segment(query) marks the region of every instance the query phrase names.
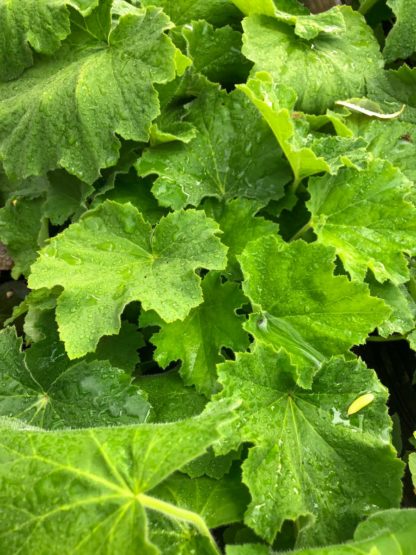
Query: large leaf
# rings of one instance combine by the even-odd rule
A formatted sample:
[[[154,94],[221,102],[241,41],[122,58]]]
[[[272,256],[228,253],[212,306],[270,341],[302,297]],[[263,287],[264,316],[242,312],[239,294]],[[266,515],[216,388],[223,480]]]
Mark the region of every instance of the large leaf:
[[[237,447],[242,441],[254,444],[243,466],[243,481],[249,488],[252,499],[245,520],[258,534],[271,543],[286,519],[297,520],[300,529],[296,545],[316,545],[347,540],[362,517],[379,509],[398,506],[401,498],[401,479],[403,465],[395,456],[395,451],[389,443],[390,424],[386,409],[387,391],[380,383],[375,374],[359,361],[347,362],[341,358],[333,359],[325,364],[315,377],[311,390],[304,390],[296,386],[293,369],[286,354],[278,353],[267,347],[258,346],[252,353],[238,354],[236,362],[226,362],[218,367],[219,380],[223,386],[220,398],[241,399],[240,419],[231,425],[223,446],[224,450]],[[374,396],[373,402],[356,414],[348,416],[348,408],[353,401],[367,392]]]
[[[368,334],[388,317],[389,311],[383,302],[370,296],[367,285],[350,282],[346,276],[334,276],[334,250],[317,243],[311,245],[299,240],[289,245],[274,235],[250,243],[239,258],[244,275],[243,290],[251,301],[256,312],[251,316],[247,328],[258,341],[265,342],[277,348],[283,347],[290,355],[292,362],[298,369],[299,384],[306,387],[311,385],[313,375],[327,357],[346,352],[352,346],[364,342]]]
[[[138,141],[148,141],[151,121],[160,113],[154,83],[165,83],[175,77],[175,47],[164,32],[170,25],[168,18],[160,10],[151,7],[146,11],[121,16],[116,27],[111,30],[107,42],[92,38],[88,33],[79,31],[72,34],[66,43],[53,57],[40,60],[18,80],[0,85],[0,154],[6,171],[12,178],[43,174],[52,169],[62,167],[86,182],[93,182],[99,175],[99,169],[116,164],[120,143],[116,135]]]
[[[81,362],[77,364],[63,364],[58,360],[65,355],[53,351],[47,360],[38,350],[21,351],[21,339],[17,338],[13,329],[9,328],[0,332],[0,416],[13,416],[31,424],[46,428],[54,428],[73,427],[77,428],[110,425],[134,424],[146,421],[150,408],[142,393],[137,386],[131,384],[131,378],[122,371],[103,361]]]
[[[199,515],[153,496],[152,490],[183,465],[204,452],[219,437],[216,428],[230,418],[230,405],[220,405],[202,416],[172,424],[127,426],[53,432],[47,432],[24,428],[3,421],[0,445],[0,472],[2,487],[0,495],[2,510],[0,518],[0,550],[25,555],[42,553],[46,547],[49,554],[91,553],[156,555],[161,552],[149,536],[147,511],[151,510],[171,520],[177,532],[181,531],[183,544],[196,542],[204,555],[217,553],[205,522]],[[203,537],[195,539],[197,532]]]
[[[138,161],[137,168],[140,175],[156,174],[159,176],[153,187],[153,192],[162,205],[178,209],[187,205],[198,206],[204,197],[215,197],[221,199],[229,199],[237,196],[262,200],[265,204],[271,199],[280,199],[284,193],[284,185],[290,180],[290,173],[286,163],[280,155],[278,145],[264,121],[247,99],[239,91],[228,94],[210,88],[206,93],[190,104],[186,120],[194,125],[198,132],[197,136],[188,144],[175,142],[148,149]]]
[[[312,214],[312,225],[321,243],[334,247],[344,266],[353,279],[363,280],[369,268],[381,283],[389,279],[396,284],[405,282],[410,278],[404,253],[412,255],[416,253],[416,209],[410,201],[406,199],[412,191],[412,184],[402,173],[385,161],[375,160],[370,162],[366,170],[360,171],[350,168],[342,170],[335,176],[327,176],[312,179],[309,184],[311,199],[308,203],[308,207]]]
[[[209,397],[215,388],[217,380],[216,371],[216,364],[224,359],[220,352],[224,346],[235,351],[245,351],[249,344],[248,335],[242,328],[243,317],[236,314],[236,310],[242,306],[246,301],[239,287],[233,283],[221,284],[221,275],[214,273],[209,273],[202,282],[204,302],[192,310],[184,321],[178,321],[167,324],[156,319],[155,323],[161,326],[161,330],[151,337],[151,341],[156,347],[154,358],[162,367],[166,367],[171,361],[182,360],[180,371],[186,385],[195,385],[197,390]]]
[[[194,273],[197,268],[222,269],[226,267],[226,249],[215,235],[219,230],[217,224],[202,212],[191,211],[170,213],[153,230],[133,205],[107,201],[95,209],[86,213],[79,223],[74,224],[55,238],[41,251],[40,256],[33,266],[28,285],[34,289],[59,285],[65,288],[57,303],[57,318],[61,338],[64,342],[70,359],[80,357],[94,350],[101,336],[118,333],[120,326],[120,316],[125,306],[131,301],[140,300],[146,310],[154,310],[167,322],[185,318],[192,308],[199,305],[203,300],[199,277]]]
[[[297,107],[305,111],[322,113],[336,101],[345,98],[362,96],[365,91],[366,79],[378,74],[383,64],[377,41],[361,15],[348,7],[337,8],[345,21],[345,32],[339,32],[338,26],[335,33],[324,33],[317,36],[310,42],[296,35],[294,29],[288,25],[271,17],[254,14],[247,17],[243,22],[244,33],[243,38],[243,53],[254,62],[256,71],[268,71],[278,83],[294,88],[298,96]]]
[[[46,54],[51,54],[59,48],[62,40],[70,34],[70,16],[67,6],[71,6],[86,15],[98,4],[99,0],[41,0],[1,0],[0,5],[0,24],[2,31],[0,38],[0,80],[8,80],[18,77],[24,69],[33,64],[33,56],[31,47],[38,52]]]
[[[359,524],[354,535],[356,541],[325,547],[295,550],[291,553],[295,555],[396,555],[410,555],[414,549],[414,534],[416,527],[416,509],[404,509],[400,510],[392,509],[373,514],[365,521]],[[258,544],[227,546],[226,555],[272,555],[272,553],[266,546]]]

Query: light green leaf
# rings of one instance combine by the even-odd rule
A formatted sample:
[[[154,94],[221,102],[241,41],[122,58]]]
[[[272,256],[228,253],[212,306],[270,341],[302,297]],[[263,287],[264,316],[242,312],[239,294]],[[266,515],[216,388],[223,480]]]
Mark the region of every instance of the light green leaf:
[[[95,426],[132,424],[146,421],[150,407],[137,386],[131,384],[131,378],[121,370],[113,367],[107,362],[98,361],[82,362],[73,365],[58,360],[66,354],[53,351],[47,357],[35,347],[24,352],[21,351],[22,341],[16,335],[14,329],[8,328],[0,331],[0,415],[16,417],[30,424],[49,429],[68,427],[82,428]]]
[[[218,480],[205,477],[192,479],[180,473],[176,473],[166,480],[153,491],[154,495],[174,505],[180,506],[200,515],[205,521],[209,529],[240,521],[243,519],[244,512],[249,501],[249,497],[246,487],[242,484],[239,476],[226,476]]]
[[[312,215],[312,226],[320,242],[334,247],[345,268],[354,280],[364,280],[368,268],[372,271],[378,281],[383,282],[389,279],[395,284],[406,282],[409,278],[407,262],[403,254],[416,254],[416,209],[406,197],[412,192],[412,183],[398,170],[386,161],[375,160],[370,162],[366,170],[358,171],[352,168],[343,169],[335,176],[326,176],[311,179],[308,187],[311,197],[307,205]]]
[[[141,0],[141,4],[145,6],[160,6],[177,25],[186,24],[193,20],[205,20],[214,25],[218,26],[222,26],[234,21],[238,21],[238,10],[227,0]]]
[[[227,271],[233,278],[240,279],[241,273],[237,258],[243,251],[247,244],[251,241],[273,233],[277,234],[279,229],[277,224],[255,214],[262,208],[263,202],[249,199],[237,198],[225,203],[219,203],[208,198],[204,205],[204,209],[208,216],[212,217],[218,222],[223,233],[221,237],[222,242],[229,248],[228,254],[229,262]]]
[[[249,344],[248,334],[244,331],[242,325],[245,318],[236,314],[236,310],[242,306],[246,300],[237,284],[229,282],[222,285],[220,273],[209,273],[202,282],[202,287],[204,302],[192,310],[184,321],[179,321],[168,323],[156,320],[155,324],[160,326],[161,330],[152,336],[151,341],[156,347],[154,358],[163,367],[167,367],[171,361],[181,360],[180,373],[186,385],[195,385],[197,390],[209,397],[216,388],[217,381],[216,364],[224,359],[221,353],[221,348],[226,347],[236,351],[245,351]]]
[[[311,40],[321,33],[335,34],[345,32],[345,22],[341,12],[336,9],[329,9],[317,14],[309,14],[307,10],[297,2],[292,0],[264,0],[233,0],[233,3],[246,15],[258,14],[273,17],[289,25],[293,25],[295,34],[305,40]]]
[[[385,71],[374,76],[367,81],[367,96],[371,99],[384,105],[384,111],[389,112],[393,112],[400,111],[405,104],[405,108],[399,119],[407,122],[416,123],[416,100],[414,92],[416,81],[416,68],[410,68],[404,63],[399,69]]]
[[[99,169],[116,164],[120,143],[116,135],[137,141],[148,141],[151,121],[159,114],[157,94],[153,87],[153,83],[165,83],[175,77],[175,46],[164,33],[171,25],[166,15],[154,7],[136,14],[125,14],[110,32],[107,42],[95,40],[86,32],[74,32],[62,48],[53,57],[41,59],[18,80],[0,85],[0,153],[6,173],[13,178],[22,178],[32,175],[40,175],[60,166],[87,183],[93,182],[99,175]]]
[[[354,116],[346,118],[346,123],[353,131],[356,136],[363,137],[368,144],[367,149],[375,158],[379,158],[387,160],[394,166],[398,168],[412,181],[416,181],[416,125],[412,123],[395,119],[391,120],[383,121],[362,116]]]
[[[192,21],[192,23],[188,24],[183,27],[182,33],[186,40],[187,52],[188,56],[193,60],[193,66],[194,70],[203,74],[211,81],[220,83],[224,85],[232,85],[237,82],[245,82],[252,65],[241,53],[242,41],[242,36],[240,32],[234,30],[229,26],[216,29],[211,25],[205,21]]]
[[[404,555],[411,554],[414,546],[414,532],[416,528],[416,509],[392,509],[373,514],[365,521],[359,524],[354,535],[356,541],[325,547],[296,550],[290,553],[296,555]],[[226,550],[226,555],[272,555],[272,551],[262,544],[250,544],[252,545],[228,546]]]
[[[398,59],[405,59],[412,55],[416,50],[415,26],[416,10],[416,0],[388,0],[387,4],[393,11],[397,19],[387,37],[383,53],[387,62],[392,62]]]
[[[286,12],[286,15],[292,14],[296,14],[300,15],[308,13],[307,9],[299,4],[296,0],[232,0],[232,1],[244,15],[250,15],[255,14],[266,15],[272,17],[276,17],[277,12],[278,13]]]
[[[366,78],[370,78],[378,74],[383,66],[383,62],[376,39],[360,14],[346,6],[335,9],[341,14],[345,24],[345,32],[318,35],[310,42],[296,36],[295,30],[286,24],[270,17],[259,15],[252,15],[243,20],[243,54],[255,64],[254,71],[269,71],[277,83],[294,88],[298,96],[297,109],[313,113],[322,113],[337,100],[363,95],[365,91]]]
[[[200,417],[171,424],[127,426],[53,432],[40,431],[3,422],[0,444],[2,490],[0,496],[2,511],[0,522],[0,550],[25,555],[42,552],[47,544],[49,554],[91,553],[155,555],[161,552],[149,536],[147,511],[154,511],[171,520],[178,532],[186,528],[184,543],[198,533],[204,536],[205,553],[218,554],[205,522],[199,515],[154,497],[151,491],[183,465],[204,452],[219,436],[217,428],[228,420],[233,407],[228,404],[217,406]]]
[[[243,290],[252,303],[256,313],[252,315],[246,328],[258,341],[271,345],[276,349],[283,348],[289,353],[292,362],[297,368],[297,379],[300,386],[310,387],[313,375],[326,359],[333,355],[346,353],[350,347],[364,342],[368,334],[385,321],[390,312],[381,300],[370,297],[367,284],[351,283],[346,276],[333,276],[335,251],[318,243],[308,244],[300,240],[288,244],[276,236],[268,236],[249,243],[239,260],[244,274]]]
[[[223,389],[217,398],[242,399],[238,421],[229,426],[227,436],[220,445],[225,450],[236,447],[243,441],[254,445],[243,465],[243,481],[249,488],[252,499],[244,521],[271,544],[286,519],[298,521],[297,546],[325,544],[349,539],[357,523],[366,515],[383,508],[398,507],[401,497],[401,478],[403,466],[389,441],[391,426],[386,407],[387,391],[378,380],[374,372],[367,369],[361,361],[346,361],[340,358],[327,361],[316,375],[311,390],[304,390],[295,385],[294,369],[290,364],[287,355],[264,346],[257,346],[252,353],[238,354],[235,362],[227,362],[218,366],[218,373]],[[348,418],[347,411],[351,402],[367,391],[374,395],[374,402]]]
[[[215,235],[220,230],[215,222],[207,218],[203,212],[191,211],[170,213],[153,230],[134,206],[106,201],[95,209],[86,213],[81,220],[50,241],[32,267],[29,284],[32,289],[49,288],[60,285],[65,291],[59,296],[57,306],[57,318],[60,334],[70,358],[77,358],[94,351],[101,336],[117,334],[120,328],[120,316],[125,306],[132,301],[140,300],[145,310],[154,310],[167,322],[185,318],[191,309],[199,305],[203,300],[199,277],[194,273],[197,268],[222,269],[226,267],[226,249]]]
[[[178,209],[189,205],[198,206],[204,197],[214,197],[220,199],[229,199],[237,196],[262,200],[266,204],[271,199],[280,199],[284,193],[284,185],[291,179],[287,164],[279,154],[279,147],[265,122],[246,98],[239,92],[234,92],[228,95],[224,92],[211,88],[189,105],[186,121],[192,123],[198,131],[197,137],[188,144],[171,143],[146,150],[136,165],[139,174],[143,176],[154,174],[159,176],[153,187],[153,192],[162,205]]]
[[[366,142],[345,137],[326,136],[322,139],[310,133],[309,124],[302,114],[293,112],[296,100],[296,95],[293,89],[275,83],[269,73],[259,71],[254,79],[250,79],[247,83],[236,87],[244,92],[258,109],[269,125],[291,166],[294,176],[294,189],[302,179],[311,175],[322,172],[336,173],[343,164],[348,163],[349,157],[354,150],[362,149]]]
[[[381,284],[373,278],[369,280],[371,294],[384,300],[385,302],[392,310],[391,314],[387,320],[378,326],[378,331],[381,336],[387,337],[394,333],[404,334],[415,328],[416,312],[416,304],[406,286],[402,284],[396,286],[390,282],[386,282]]]
[[[67,6],[72,6],[85,16],[98,4],[98,0],[41,0],[8,0],[0,2],[0,21],[2,32],[0,38],[0,80],[7,81],[18,77],[25,69],[33,64],[32,48],[37,52],[50,55],[60,47],[61,43],[70,33],[70,16]]]
[[[414,491],[416,491],[416,453],[411,453],[409,456],[409,467],[414,487]],[[414,435],[416,439],[416,432]]]

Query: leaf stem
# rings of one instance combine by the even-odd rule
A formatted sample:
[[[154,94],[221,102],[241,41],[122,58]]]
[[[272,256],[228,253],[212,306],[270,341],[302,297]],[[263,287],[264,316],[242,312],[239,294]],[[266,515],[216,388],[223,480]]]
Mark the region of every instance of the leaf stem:
[[[289,240],[289,242],[293,241],[299,238],[303,235],[310,229],[312,228],[312,220],[309,220],[306,224],[295,233]]]
[[[364,15],[379,1],[377,0],[364,0],[364,2],[363,2],[358,10],[362,15]]]
[[[406,336],[401,334],[396,334],[390,336],[386,338],[379,336],[371,336],[367,337],[367,342],[390,342],[397,341],[406,340]]]
[[[220,552],[212,536],[210,531],[202,517],[192,511],[186,510],[164,501],[141,493],[137,495],[137,499],[145,508],[153,510],[163,514],[173,519],[185,521],[195,526],[201,535],[207,537],[218,555],[220,555]]]

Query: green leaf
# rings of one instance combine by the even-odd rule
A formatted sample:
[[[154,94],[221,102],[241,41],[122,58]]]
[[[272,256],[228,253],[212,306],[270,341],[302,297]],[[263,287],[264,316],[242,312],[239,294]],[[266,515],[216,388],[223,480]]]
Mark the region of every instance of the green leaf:
[[[170,143],[146,150],[136,165],[139,175],[146,176],[154,173],[159,176],[153,187],[153,193],[162,205],[178,209],[189,205],[198,206],[204,197],[214,197],[220,199],[228,199],[238,196],[261,200],[266,204],[271,199],[280,199],[284,193],[284,186],[290,179],[287,163],[279,156],[279,148],[270,130],[255,109],[240,92],[234,92],[228,95],[221,91],[210,89],[190,104],[186,121],[192,123],[199,133],[189,144]]]
[[[244,331],[242,325],[245,318],[236,314],[236,310],[242,306],[246,300],[237,284],[229,282],[222,285],[220,273],[209,273],[202,282],[202,287],[204,302],[192,310],[184,321],[165,323],[156,319],[155,324],[160,325],[161,330],[152,336],[151,341],[156,347],[154,358],[163,367],[167,367],[171,361],[181,360],[180,373],[186,385],[195,385],[197,390],[209,397],[215,389],[217,381],[216,364],[224,359],[221,353],[221,348],[226,347],[235,351],[245,351],[249,344],[248,334]]]
[[[291,166],[294,176],[294,189],[302,179],[311,175],[322,172],[336,173],[340,166],[347,162],[351,151],[362,148],[365,144],[363,141],[340,137],[327,136],[323,138],[318,138],[310,133],[309,124],[302,114],[293,112],[296,100],[296,95],[293,89],[274,83],[270,74],[265,72],[259,72],[254,79],[250,79],[247,83],[236,87],[244,92],[258,109],[269,125]]]
[[[366,78],[371,78],[380,72],[383,62],[376,39],[360,14],[348,7],[341,7],[336,9],[344,20],[345,31],[332,33],[318,34],[311,43],[296,35],[295,30],[286,24],[271,17],[253,14],[243,21],[243,54],[255,63],[254,70],[269,72],[278,84],[293,87],[298,95],[297,108],[304,111],[314,113],[322,113],[337,100],[364,95]]]
[[[350,543],[325,547],[296,550],[291,553],[295,555],[354,555],[358,553],[362,555],[404,555],[412,552],[414,544],[414,531],[416,527],[416,510],[412,509],[390,510],[382,511],[370,516],[369,519],[359,524],[354,535],[356,540]],[[259,544],[236,546],[227,546],[226,555],[273,555],[266,546]]]
[[[366,284],[350,283],[346,276],[334,275],[334,250],[318,243],[308,244],[299,240],[289,244],[274,235],[249,243],[239,260],[244,274],[243,291],[252,302],[255,313],[251,317],[246,329],[259,341],[271,345],[277,349],[283,347],[289,354],[292,362],[297,368],[298,384],[306,388],[311,385],[313,375],[326,359],[333,355],[346,353],[350,347],[364,342],[368,334],[388,317],[390,312],[381,300],[370,297]]]
[[[154,495],[174,505],[180,506],[200,515],[211,529],[228,524],[241,521],[246,507],[249,501],[249,497],[246,487],[242,484],[239,476],[226,476],[219,480],[205,477],[193,479],[176,472],[153,491]]]
[[[411,453],[409,456],[409,467],[414,487],[414,491],[416,491],[416,453]],[[414,435],[416,439],[416,432]]]
[[[18,80],[0,85],[0,152],[5,170],[10,177],[17,178],[44,174],[49,170],[62,167],[87,183],[93,182],[99,175],[99,169],[116,164],[120,143],[116,135],[137,141],[148,141],[151,121],[160,113],[154,83],[165,83],[175,77],[175,46],[163,32],[171,26],[167,16],[153,7],[146,11],[122,16],[110,33],[107,42],[92,39],[88,33],[80,31],[73,33],[66,43],[53,57],[41,59]]]
[[[410,255],[416,253],[416,209],[410,201],[406,199],[412,191],[412,183],[399,171],[386,161],[375,160],[370,162],[366,170],[358,171],[352,168],[342,169],[337,175],[311,179],[308,187],[311,197],[307,205],[312,214],[312,225],[321,243],[334,247],[345,268],[354,280],[363,280],[368,268],[372,271],[378,281],[383,282],[389,279],[395,284],[406,282],[410,278],[404,253]]]
[[[415,0],[388,0],[387,4],[393,11],[396,17],[396,20],[393,27],[387,36],[385,46],[383,52],[385,58],[387,62],[392,62],[400,58],[404,60],[413,54],[416,50],[415,28],[414,24],[416,16],[416,4]]]
[[[401,120],[409,122],[416,123],[416,99],[414,94],[414,90],[416,82],[416,68],[409,68],[405,63],[397,70],[391,70],[385,71],[367,80],[367,94],[369,98],[385,105],[385,112],[393,112],[400,111],[405,104],[405,110],[400,117]]]
[[[241,275],[237,258],[243,251],[247,244],[251,241],[273,233],[277,234],[279,229],[278,225],[262,217],[256,215],[262,207],[262,202],[249,199],[237,198],[224,203],[219,203],[209,198],[204,204],[204,209],[207,214],[218,222],[223,235],[221,237],[222,242],[229,248],[228,254],[229,262],[227,269],[227,273],[233,278],[240,279]]]
[[[192,23],[188,24],[183,27],[182,33],[186,40],[187,52],[188,56],[193,60],[193,66],[194,70],[203,74],[211,81],[229,85],[239,82],[245,81],[252,65],[241,53],[242,41],[242,36],[240,32],[234,30],[229,26],[216,29],[211,25],[205,21],[192,21]]]
[[[28,285],[33,289],[50,288],[60,284],[65,291],[59,296],[57,306],[57,318],[60,334],[70,358],[77,358],[94,351],[101,336],[117,334],[120,328],[120,316],[124,308],[129,302],[140,300],[145,310],[154,310],[167,322],[185,318],[191,309],[199,305],[203,300],[199,277],[194,273],[197,268],[222,269],[226,267],[226,249],[215,235],[218,231],[218,225],[199,211],[175,212],[163,218],[154,230],[133,206],[106,201],[95,209],[86,213],[81,220],[50,241],[32,267]]]
[[[367,150],[373,154],[374,158],[380,158],[388,161],[394,166],[398,168],[412,181],[416,181],[416,143],[416,126],[412,123],[395,119],[393,120],[380,120],[369,118],[365,116],[353,116],[346,119],[347,125],[353,130],[355,135],[363,138],[367,143]]]
[[[186,24],[193,20],[205,20],[214,25],[219,26],[225,25],[233,21],[238,21],[238,10],[227,0],[141,0],[141,4],[145,6],[160,6],[177,25]]]
[[[5,81],[18,77],[25,69],[33,64],[33,57],[32,48],[37,52],[51,55],[60,47],[61,43],[70,33],[70,16],[67,6],[72,6],[85,16],[97,5],[99,0],[41,0],[9,0],[0,4],[0,17],[2,32],[0,39],[0,80]]]
[[[42,552],[46,544],[50,554],[79,552],[94,553],[104,550],[109,555],[124,553],[138,553],[145,555],[155,555],[161,552],[149,536],[147,511],[154,511],[170,519],[175,527],[186,531],[184,541],[198,532],[205,537],[206,553],[218,554],[207,526],[199,515],[154,497],[151,491],[183,465],[204,452],[219,436],[217,428],[228,420],[232,406],[226,404],[217,406],[200,417],[171,424],[127,426],[53,432],[46,432],[28,428],[21,428],[13,423],[3,422],[0,445],[2,491],[0,495],[2,510],[0,521],[0,550],[26,555]]]
[[[0,331],[0,374],[1,378],[0,409],[0,416],[13,416],[31,424],[52,429],[67,427],[81,428],[94,426],[131,424],[146,421],[150,407],[137,387],[131,384],[131,378],[121,370],[113,367],[107,362],[96,361],[67,364],[58,360],[65,355],[53,350],[48,359],[34,347],[26,352],[21,351],[22,342],[16,335],[14,329],[8,328]]]
[[[239,7],[242,12],[246,15],[258,14],[273,17],[280,21],[294,26],[294,31],[296,35],[306,40],[311,40],[317,37],[321,33],[335,34],[345,32],[345,22],[341,12],[336,9],[328,9],[332,6],[325,6],[327,10],[317,14],[309,14],[307,10],[297,2],[293,0],[260,0],[233,0],[233,3]]]
[[[203,410],[206,404],[206,398],[197,392],[194,387],[185,386],[177,371],[171,371],[163,374],[146,375],[139,378],[136,383],[146,394],[148,400],[152,407],[149,421],[159,423],[172,422],[200,414]]]
[[[4,207],[0,209],[0,241],[5,245],[14,262],[14,266],[12,270],[12,275],[16,280],[21,274],[28,275],[31,264],[36,260],[37,252],[44,242],[48,235],[48,227],[44,215],[44,200],[40,198],[35,199],[31,199],[15,199],[8,201]]]
[[[381,336],[386,337],[394,333],[404,334],[410,331],[415,327],[416,313],[416,304],[406,286],[402,284],[396,286],[390,282],[384,282],[382,285],[373,278],[369,280],[371,294],[380,298],[391,308],[392,312],[387,320],[378,326],[378,331]]]
[[[316,375],[311,390],[298,388],[294,379],[294,371],[285,352],[277,353],[268,347],[257,346],[252,353],[238,354],[235,362],[227,362],[218,366],[218,374],[223,390],[217,398],[242,399],[238,421],[230,425],[220,448],[226,450],[237,447],[243,441],[254,445],[243,465],[243,481],[249,488],[252,499],[244,521],[271,544],[286,519],[298,521],[299,530],[297,545],[317,545],[347,540],[362,517],[379,509],[398,506],[401,498],[401,478],[403,467],[389,441],[391,426],[386,407],[387,391],[378,380],[374,372],[367,369],[361,361],[346,361],[340,358],[327,361]],[[347,416],[348,407],[355,399],[368,392],[373,394],[374,401],[353,416]]]

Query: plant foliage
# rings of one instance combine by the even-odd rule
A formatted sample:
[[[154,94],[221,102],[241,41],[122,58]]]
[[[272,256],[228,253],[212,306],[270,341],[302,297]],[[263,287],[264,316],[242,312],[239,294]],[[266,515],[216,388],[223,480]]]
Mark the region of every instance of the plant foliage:
[[[415,554],[416,509],[399,507],[415,505],[411,482],[416,477],[415,420],[387,410],[389,397],[397,398],[396,383],[365,364],[358,347],[399,341],[406,351],[416,350],[416,139],[415,1],[405,0],[357,0],[316,13],[323,2],[287,0],[0,0],[0,298],[1,302],[0,359],[0,552],[5,554],[208,555],[334,554]],[[413,388],[408,370],[407,396]]]

